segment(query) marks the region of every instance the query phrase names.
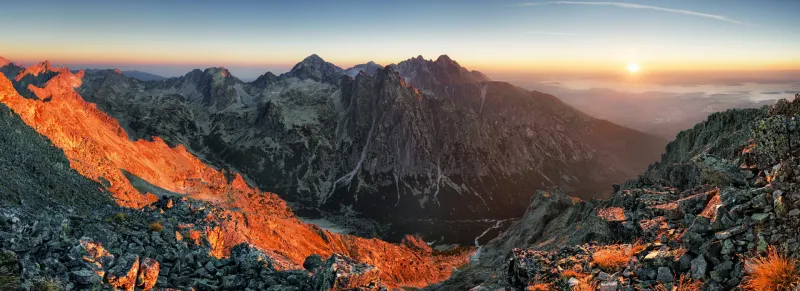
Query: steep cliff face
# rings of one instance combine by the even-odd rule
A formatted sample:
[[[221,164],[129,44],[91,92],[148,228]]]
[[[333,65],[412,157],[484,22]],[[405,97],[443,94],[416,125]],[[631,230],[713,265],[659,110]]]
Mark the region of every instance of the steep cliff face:
[[[631,177],[655,159],[664,147],[659,139],[588,116],[562,103],[554,96],[523,90],[503,82],[493,82],[478,72],[470,72],[445,55],[433,61],[414,58],[386,68],[364,70],[350,78],[343,70],[313,55],[280,76],[267,73],[251,83],[242,83],[222,69],[196,70],[182,77],[155,82],[142,82],[107,71],[87,74],[78,92],[117,119],[133,138],[161,137],[170,145],[181,144],[210,164],[238,172],[262,189],[279,193],[299,211],[323,210],[334,213],[351,213],[392,221],[411,219],[475,219],[519,217],[536,189],[559,186],[580,197],[606,196],[611,185]]]
[[[341,105],[346,109],[337,134],[344,142],[339,145],[350,154],[337,172],[348,173],[334,182],[336,201],[360,200],[370,204],[377,214],[393,213],[379,208],[388,203],[404,215],[423,214],[419,217],[460,218],[489,217],[513,217],[524,211],[524,201],[528,201],[532,190],[553,185],[565,187],[571,192],[584,197],[601,196],[609,181],[633,176],[637,163],[655,155],[658,140],[606,122],[593,119],[564,105],[553,96],[522,90],[502,82],[462,83],[447,86],[454,97],[427,95],[406,84],[400,74],[385,69],[374,76],[362,75],[342,81]],[[377,189],[381,196],[370,195],[370,186]],[[644,151],[635,148],[637,141]]]

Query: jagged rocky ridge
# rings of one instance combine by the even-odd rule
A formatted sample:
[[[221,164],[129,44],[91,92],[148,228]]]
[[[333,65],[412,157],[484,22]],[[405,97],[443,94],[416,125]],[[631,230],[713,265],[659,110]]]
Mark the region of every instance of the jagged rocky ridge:
[[[411,238],[401,245],[334,233],[300,222],[285,203],[274,194],[262,192],[248,186],[239,175],[217,171],[202,163],[180,146],[171,148],[157,138],[152,141],[131,141],[115,120],[82,99],[73,89],[80,86],[84,73],[58,68],[53,75],[43,74],[46,63],[26,68],[12,81],[0,75],[0,102],[14,111],[3,114],[10,120],[0,140],[9,143],[3,151],[10,153],[3,166],[11,179],[3,183],[0,205],[8,216],[8,228],[1,233],[4,240],[0,248],[9,247],[12,251],[3,253],[0,271],[13,281],[22,273],[23,283],[44,277],[58,276],[59,282],[73,282],[83,279],[67,278],[62,265],[55,264],[42,270],[43,254],[52,253],[74,271],[87,275],[85,270],[76,269],[75,256],[65,258],[58,240],[72,245],[86,234],[92,234],[82,247],[100,252],[91,241],[104,243],[124,264],[104,261],[107,256],[79,258],[99,268],[94,270],[105,286],[123,284],[128,289],[132,276],[141,275],[152,279],[158,264],[183,264],[171,258],[141,252],[152,247],[171,250],[183,241],[202,246],[192,252],[216,258],[237,257],[245,242],[258,251],[258,260],[278,270],[310,270],[307,279],[290,274],[293,287],[275,287],[293,291],[307,283],[327,290],[327,281],[336,289],[381,287],[377,280],[389,286],[422,286],[445,279],[454,267],[462,264],[470,248],[451,249],[445,252],[422,248]],[[179,281],[161,285],[210,289],[224,285],[222,276],[244,272],[246,276],[233,278],[247,285],[262,271],[254,273],[233,267],[212,275],[200,273],[195,267],[187,266],[174,273],[163,274],[183,278]],[[44,86],[28,85],[29,97],[20,96],[14,83],[29,76]],[[139,212],[152,213],[120,228],[109,223],[128,217],[138,217]],[[39,156],[58,152],[69,160],[51,165]],[[95,182],[82,179],[76,182],[48,176],[75,172]],[[150,232],[179,232],[161,237],[162,241],[147,238]],[[42,154],[40,150],[48,138],[58,149]],[[75,220],[76,236],[66,232],[63,225],[73,223],[66,220]],[[183,248],[172,253],[180,260],[189,255]],[[318,268],[321,257],[332,257],[322,268]],[[44,135],[30,138],[32,130]],[[320,272],[321,280],[311,276]],[[15,134],[23,138],[17,143]],[[21,260],[23,269],[16,268]],[[124,209],[115,205],[135,208]]]
[[[318,256],[310,256],[305,270],[276,270],[269,255],[244,244],[235,246],[229,258],[218,259],[210,255],[209,240],[200,232],[211,223],[204,218],[218,209],[211,204],[193,200],[166,198],[140,210],[118,207],[103,190],[103,186],[82,176],[69,167],[69,162],[62,152],[25,124],[4,105],[0,103],[0,148],[4,154],[0,156],[0,167],[4,174],[4,182],[0,184],[0,290],[111,290],[112,286],[124,290],[133,290],[134,285],[146,291],[154,287],[205,290],[321,290],[363,287],[365,291],[381,289],[380,278],[372,267],[335,254],[326,260]]]
[[[181,144],[211,164],[241,173],[261,189],[277,193],[290,202],[299,213],[322,211],[335,214],[352,213],[386,222],[419,224],[424,219],[452,220],[520,217],[535,189],[559,186],[580,197],[593,197],[607,193],[610,185],[632,177],[656,158],[664,146],[661,140],[584,114],[543,93],[526,91],[503,82],[494,82],[478,72],[466,70],[445,55],[433,61],[417,57],[384,68],[371,63],[346,71],[313,55],[296,65],[290,72],[277,76],[269,72],[250,83],[240,81],[223,68],[196,70],[181,77],[154,82],[141,82],[110,70],[86,74],[78,91],[86,99],[118,120],[133,139],[159,136],[172,145]],[[482,229],[474,229],[478,232],[461,241],[468,244]]]
[[[524,217],[507,231],[481,248],[468,267],[441,284],[430,286],[428,290],[495,290],[502,287],[517,290],[570,290],[576,288],[597,288],[601,290],[670,290],[681,282],[685,289],[690,283],[702,290],[734,290],[749,276],[745,260],[773,248],[788,256],[796,256],[800,251],[797,228],[800,223],[800,165],[798,148],[800,139],[800,95],[790,102],[782,98],[776,105],[753,109],[737,109],[713,114],[705,121],[682,133],[668,145],[666,154],[639,177],[621,185],[610,199],[582,201],[569,196],[557,189],[536,192]],[[603,256],[609,253],[623,261],[616,267],[608,267]]]

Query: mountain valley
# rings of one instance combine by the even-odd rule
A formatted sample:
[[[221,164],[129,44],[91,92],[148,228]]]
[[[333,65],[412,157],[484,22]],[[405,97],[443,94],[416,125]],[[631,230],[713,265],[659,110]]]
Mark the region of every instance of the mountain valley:
[[[287,200],[298,214],[310,217],[328,217],[364,236],[395,237],[391,225],[414,224],[421,222],[493,220],[457,236],[422,233],[425,238],[442,242],[468,244],[496,221],[520,217],[534,190],[558,186],[581,198],[608,196],[610,185],[631,178],[659,156],[666,141],[587,116],[549,95],[526,91],[503,82],[493,82],[479,72],[467,70],[445,55],[433,61],[417,57],[384,68],[372,62],[345,71],[313,54],[279,77],[269,72],[246,84],[222,68],[197,69],[181,77],[143,83],[112,70],[87,72],[78,91],[82,97],[119,121],[132,140],[159,137],[172,146],[183,145],[208,164],[242,174],[245,180],[265,191],[274,192]]]

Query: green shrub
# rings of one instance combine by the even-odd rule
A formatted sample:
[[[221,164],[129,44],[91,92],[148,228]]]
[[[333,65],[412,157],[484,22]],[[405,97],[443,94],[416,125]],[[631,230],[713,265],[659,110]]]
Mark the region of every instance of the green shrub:
[[[115,214],[112,218],[112,221],[116,223],[123,223],[127,221],[128,219],[128,215],[125,213],[120,212],[120,213]]]

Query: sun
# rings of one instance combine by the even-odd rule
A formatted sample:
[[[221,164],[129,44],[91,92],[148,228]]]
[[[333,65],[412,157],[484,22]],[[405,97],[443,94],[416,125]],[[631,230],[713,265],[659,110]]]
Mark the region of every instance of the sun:
[[[633,62],[632,62],[627,65],[627,70],[632,73],[635,73],[639,71],[640,69],[639,65],[637,63]]]

